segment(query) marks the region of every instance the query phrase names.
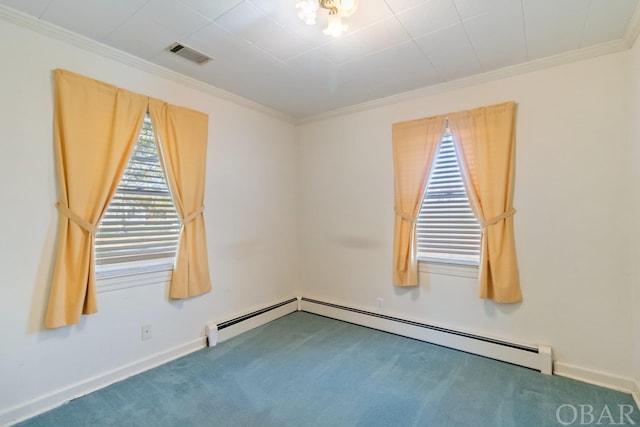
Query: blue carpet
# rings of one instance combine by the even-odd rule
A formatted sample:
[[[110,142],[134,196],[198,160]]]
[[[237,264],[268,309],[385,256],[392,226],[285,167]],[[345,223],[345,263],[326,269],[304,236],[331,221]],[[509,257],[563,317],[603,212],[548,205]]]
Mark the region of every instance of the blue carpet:
[[[246,427],[301,426],[545,426],[592,424],[603,425],[640,424],[640,413],[630,395],[564,378],[544,375],[527,369],[410,339],[298,311],[210,348],[198,351],[83,397],[19,424],[24,427],[47,426],[238,426]]]

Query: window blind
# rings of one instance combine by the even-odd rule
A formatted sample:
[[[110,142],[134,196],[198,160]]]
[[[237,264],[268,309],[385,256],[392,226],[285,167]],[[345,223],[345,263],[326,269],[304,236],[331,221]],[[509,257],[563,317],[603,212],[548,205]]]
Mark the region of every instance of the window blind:
[[[167,258],[172,262],[175,255],[181,227],[158,155],[150,120],[146,117],[141,132],[115,194],[99,225],[95,241],[95,258],[97,266],[128,262]]]
[[[481,227],[471,209],[462,179],[456,151],[451,134],[447,134],[443,138],[437,153],[416,223],[417,243],[417,255],[419,259],[433,261],[469,264],[479,264]]]

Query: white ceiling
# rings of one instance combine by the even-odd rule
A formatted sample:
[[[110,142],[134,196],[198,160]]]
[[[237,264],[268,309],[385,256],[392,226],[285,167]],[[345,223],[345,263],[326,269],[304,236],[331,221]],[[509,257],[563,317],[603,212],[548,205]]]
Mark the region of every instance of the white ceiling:
[[[4,4],[41,19],[276,110],[295,118],[304,118],[339,108],[596,45],[622,39],[635,21],[631,19],[640,0],[361,0],[359,10],[345,21],[350,30],[338,39],[323,35],[322,30],[326,25],[326,11],[321,9],[317,26],[307,26],[297,18],[293,0],[0,0]],[[167,51],[167,47],[177,41],[216,58],[205,65],[196,65]]]

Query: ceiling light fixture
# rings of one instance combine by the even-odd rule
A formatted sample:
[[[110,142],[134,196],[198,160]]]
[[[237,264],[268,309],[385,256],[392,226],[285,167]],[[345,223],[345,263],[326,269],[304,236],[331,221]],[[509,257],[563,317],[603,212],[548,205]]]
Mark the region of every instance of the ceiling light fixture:
[[[342,22],[342,18],[350,16],[355,12],[358,6],[359,0],[296,0],[296,7],[299,18],[309,25],[315,25],[318,11],[321,8],[329,10],[328,19],[328,26],[323,32],[334,37],[338,37],[349,28]]]

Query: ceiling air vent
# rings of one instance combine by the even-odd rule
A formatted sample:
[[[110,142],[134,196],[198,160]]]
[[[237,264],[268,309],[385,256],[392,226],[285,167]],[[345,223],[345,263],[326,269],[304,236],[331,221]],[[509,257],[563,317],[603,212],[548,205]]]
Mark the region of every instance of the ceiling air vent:
[[[177,42],[169,46],[168,50],[173,53],[186,59],[196,63],[202,65],[214,59],[210,57],[193,49]]]

